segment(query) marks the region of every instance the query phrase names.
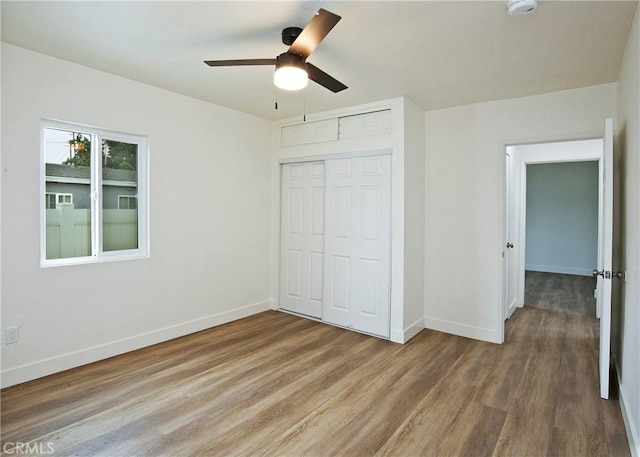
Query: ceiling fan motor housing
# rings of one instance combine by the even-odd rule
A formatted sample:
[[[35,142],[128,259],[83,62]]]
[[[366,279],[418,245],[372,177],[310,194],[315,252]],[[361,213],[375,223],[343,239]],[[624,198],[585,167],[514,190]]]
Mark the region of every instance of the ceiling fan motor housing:
[[[294,67],[299,68],[306,71],[307,67],[304,58],[300,56],[287,52],[286,52],[279,55],[276,59],[276,63],[275,65],[276,69],[287,66],[288,67]]]
[[[299,36],[303,29],[298,27],[289,27],[282,30],[282,43],[288,46],[291,46],[298,36]]]

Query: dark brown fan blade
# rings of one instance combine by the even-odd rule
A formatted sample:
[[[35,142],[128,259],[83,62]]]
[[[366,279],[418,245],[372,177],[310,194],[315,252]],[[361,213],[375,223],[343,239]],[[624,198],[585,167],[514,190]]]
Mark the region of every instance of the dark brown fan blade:
[[[316,48],[342,17],[323,9],[319,9],[318,13],[313,17],[293,43],[287,52],[301,56],[306,59]]]
[[[248,59],[226,60],[220,60],[204,61],[204,63],[208,65],[213,67],[220,66],[241,66],[264,65],[275,65],[276,59],[274,58],[272,59]]]
[[[310,79],[335,93],[340,92],[348,87],[342,83],[310,63],[307,63],[307,71],[309,79]]]

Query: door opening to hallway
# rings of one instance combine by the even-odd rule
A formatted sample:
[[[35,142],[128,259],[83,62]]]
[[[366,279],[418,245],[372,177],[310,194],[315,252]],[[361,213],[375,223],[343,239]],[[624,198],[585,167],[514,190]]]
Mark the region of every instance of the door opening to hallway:
[[[526,200],[525,283],[524,305],[572,314],[596,316],[596,302],[594,296],[596,282],[591,274],[598,261],[598,237],[599,167],[597,161],[527,164],[526,169]]]
[[[613,161],[613,119],[606,119],[603,139],[598,139],[506,146],[505,166],[506,174],[505,199],[505,215],[504,284],[503,316],[507,320],[516,309],[525,306],[525,270],[583,276],[587,276],[590,269],[597,278],[596,294],[596,315],[599,319],[598,342],[597,346],[599,361],[600,396],[606,399],[609,395],[610,341],[611,331],[611,278],[624,276],[612,271],[613,231],[613,190],[614,184]],[[527,169],[533,165],[554,165],[569,164],[577,162],[596,162],[598,171],[597,210],[597,243],[582,240],[570,231],[564,242],[557,243],[557,236],[552,231],[544,235],[544,229],[558,219],[563,225],[572,222],[575,216],[572,206],[557,205],[558,196],[543,196],[540,201],[550,201],[554,217],[541,218],[543,236],[538,239],[547,242],[529,245],[530,231],[527,206],[529,205]],[[558,264],[555,256],[565,245],[570,246],[575,243],[579,246],[574,252],[578,259],[589,250],[590,246],[596,245],[596,264],[589,266],[589,259],[585,264],[575,263],[564,265]],[[547,257],[535,258],[546,248],[550,248]],[[568,179],[566,173],[559,183],[564,184]],[[561,189],[559,195],[564,195],[568,190]]]

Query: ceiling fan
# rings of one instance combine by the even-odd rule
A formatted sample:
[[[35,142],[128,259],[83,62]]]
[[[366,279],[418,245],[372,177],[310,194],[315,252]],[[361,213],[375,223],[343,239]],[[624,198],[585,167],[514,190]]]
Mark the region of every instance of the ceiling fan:
[[[225,66],[240,66],[275,65],[274,84],[281,89],[290,90],[298,90],[307,86],[308,78],[335,93],[343,90],[348,87],[306,60],[342,17],[321,8],[304,28],[294,27],[285,28],[282,32],[282,42],[290,47],[287,51],[272,59],[211,60],[203,62],[212,67]]]

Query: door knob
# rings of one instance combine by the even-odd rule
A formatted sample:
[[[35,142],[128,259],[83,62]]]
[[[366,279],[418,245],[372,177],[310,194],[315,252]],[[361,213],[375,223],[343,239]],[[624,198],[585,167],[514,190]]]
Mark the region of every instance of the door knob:
[[[621,271],[617,272],[612,272],[603,270],[601,271],[594,269],[592,273],[592,277],[602,276],[606,279],[616,278],[619,279],[625,279],[625,272]]]
[[[514,246],[514,244],[509,242],[508,242],[506,246],[508,248],[513,248]]]

